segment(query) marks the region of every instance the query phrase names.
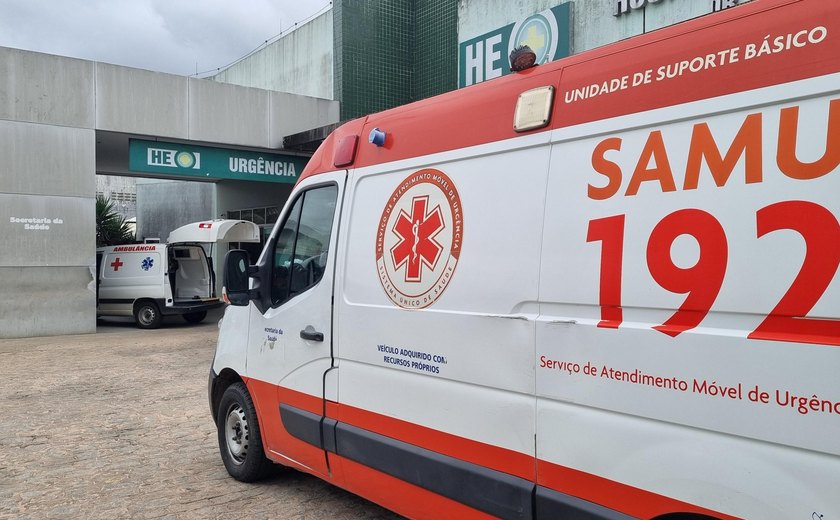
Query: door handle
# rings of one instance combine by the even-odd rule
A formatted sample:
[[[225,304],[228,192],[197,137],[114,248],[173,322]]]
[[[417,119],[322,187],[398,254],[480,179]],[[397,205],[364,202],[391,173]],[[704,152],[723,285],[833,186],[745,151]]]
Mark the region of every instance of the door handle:
[[[300,331],[300,337],[305,340],[320,342],[324,342],[324,334],[316,331],[310,324],[305,329]]]

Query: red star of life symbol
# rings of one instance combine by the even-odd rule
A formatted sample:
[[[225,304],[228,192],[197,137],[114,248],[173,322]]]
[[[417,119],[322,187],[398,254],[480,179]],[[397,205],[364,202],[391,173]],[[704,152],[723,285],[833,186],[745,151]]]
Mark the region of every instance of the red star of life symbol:
[[[405,281],[410,282],[420,282],[422,275],[422,265],[434,270],[443,248],[435,239],[436,235],[445,228],[440,205],[436,206],[431,212],[427,212],[429,196],[419,196],[412,199],[410,216],[404,210],[400,210],[400,214],[392,229],[401,238],[391,250],[392,258],[395,270],[406,264],[406,270]]]

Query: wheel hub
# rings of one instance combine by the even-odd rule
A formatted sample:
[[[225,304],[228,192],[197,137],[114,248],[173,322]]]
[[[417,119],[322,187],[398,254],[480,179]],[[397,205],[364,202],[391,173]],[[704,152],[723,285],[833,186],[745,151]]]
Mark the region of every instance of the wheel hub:
[[[140,319],[143,323],[148,325],[154,321],[155,317],[155,311],[148,307],[146,307],[141,310],[139,315]]]
[[[225,436],[227,448],[233,461],[238,464],[242,464],[245,460],[247,454],[249,443],[249,429],[247,419],[243,409],[238,405],[233,405],[228,412],[225,424]]]

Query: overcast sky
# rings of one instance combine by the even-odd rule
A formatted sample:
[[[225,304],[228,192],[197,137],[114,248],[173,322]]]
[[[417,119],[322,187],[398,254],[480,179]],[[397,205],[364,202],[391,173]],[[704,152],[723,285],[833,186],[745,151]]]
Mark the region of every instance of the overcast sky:
[[[188,75],[224,67],[299,22],[325,10],[330,4],[330,0],[0,0],[0,46],[30,50],[182,75]]]

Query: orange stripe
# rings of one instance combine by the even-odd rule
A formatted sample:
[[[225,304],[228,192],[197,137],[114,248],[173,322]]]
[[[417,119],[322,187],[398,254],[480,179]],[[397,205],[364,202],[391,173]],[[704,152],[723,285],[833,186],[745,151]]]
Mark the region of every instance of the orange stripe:
[[[532,481],[536,478],[536,470],[534,457],[530,455],[454,435],[344,404],[339,403],[328,407],[329,416],[339,421],[417,446],[465,461]]]
[[[278,406],[282,402],[321,415],[323,410],[322,399],[255,379],[244,379],[256,408],[265,452],[268,457],[278,463],[290,466],[323,478],[328,479],[328,473],[324,451],[290,435],[282,424]],[[276,456],[274,452],[282,454],[294,460],[297,464]]]
[[[530,480],[535,481],[532,470],[535,459],[528,455],[461,437],[339,403],[330,403],[327,409],[329,416],[343,422],[462,460]],[[737,520],[734,517],[591,474],[539,460],[537,462],[537,483],[550,489],[641,518],[649,518],[672,512],[690,512],[716,516],[725,520]]]
[[[611,508],[639,518],[653,518],[660,515],[674,512],[703,514],[724,520],[739,520],[738,518],[628,485],[581,471],[540,460],[538,464],[538,484],[542,486]]]
[[[376,433],[468,462],[533,481],[544,487],[641,518],[650,518],[669,513],[680,512],[699,513],[727,520],[738,520],[735,517],[592,474],[544,461],[522,453],[454,435],[352,406],[327,401],[326,406],[327,417]],[[302,468],[337,485],[404,515],[435,518],[448,517],[484,519],[485,515],[466,506],[337,455],[330,452],[331,475]],[[325,452],[288,435],[279,419],[279,402],[268,406],[272,411],[265,418],[273,423],[270,430],[278,451],[298,459],[301,451],[321,461]],[[261,389],[259,394],[252,393],[255,403],[270,396],[266,389],[273,387],[282,402],[316,414],[322,414],[322,402],[320,398],[289,389],[250,379],[248,387]],[[264,416],[260,416],[260,424],[265,432]],[[260,402],[258,409],[265,406]]]
[[[411,518],[482,520],[495,518],[484,513],[471,508],[465,505],[350,460],[330,453],[330,465],[344,475],[344,483],[339,486],[395,512]]]

